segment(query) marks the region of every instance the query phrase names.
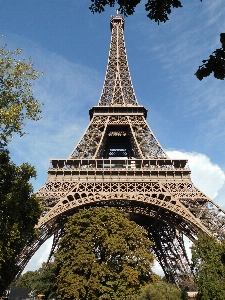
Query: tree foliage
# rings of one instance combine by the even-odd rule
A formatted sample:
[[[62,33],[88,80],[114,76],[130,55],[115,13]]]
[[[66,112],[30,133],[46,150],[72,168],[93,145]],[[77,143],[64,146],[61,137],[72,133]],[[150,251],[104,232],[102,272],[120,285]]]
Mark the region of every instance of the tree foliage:
[[[182,292],[173,284],[168,283],[164,281],[160,280],[161,281],[156,281],[148,284],[142,288],[140,293],[135,300],[173,300],[179,300],[183,299],[182,296]]]
[[[7,50],[5,45],[0,48],[0,141],[5,144],[12,137],[14,133],[24,134],[23,128],[25,124],[25,119],[38,120],[40,117],[40,108],[42,104],[35,99],[32,88],[33,84],[33,81],[40,77],[40,75],[33,67],[33,62],[30,58],[28,62],[24,59],[20,59],[21,48],[14,51]]]
[[[225,76],[225,33],[221,33],[220,39],[222,46],[221,48],[215,50],[210,56],[208,60],[202,60],[203,64],[199,68],[195,74],[198,79],[201,80],[205,77],[209,76],[213,72],[216,79],[224,80]],[[145,9],[148,13],[147,16],[149,19],[159,23],[168,21],[173,8],[179,8],[183,7],[183,6],[180,0],[145,0]],[[93,14],[96,12],[100,13],[104,11],[104,7],[108,5],[113,7],[117,4],[119,7],[119,12],[125,16],[132,15],[135,11],[136,6],[142,1],[140,0],[91,0],[92,4],[89,8]]]
[[[33,63],[30,58],[28,62],[24,59],[20,59],[21,49],[13,51],[7,50],[5,45],[0,47],[0,200],[0,295],[4,291],[14,278],[18,271],[15,262],[16,257],[21,251],[25,245],[30,243],[35,238],[35,232],[34,228],[41,214],[41,210],[39,202],[33,193],[33,189],[28,180],[36,177],[35,169],[27,163],[17,166],[10,160],[9,152],[6,147],[12,136],[16,133],[23,135],[24,133],[23,129],[26,119],[37,120],[40,118],[40,110],[41,104],[34,98],[32,89],[33,83],[40,75],[33,67]]]
[[[39,202],[36,197],[32,194],[33,190],[32,186],[29,182],[30,179],[35,177],[36,175],[34,168],[26,163],[22,164],[21,166],[17,166],[13,163],[10,160],[9,154],[7,150],[0,148],[0,229],[0,295],[18,272],[15,263],[15,259],[26,244],[31,242],[35,235],[34,227],[38,220],[41,212]]]
[[[154,260],[154,256],[151,252],[152,243],[148,238],[146,231],[127,219],[125,214],[113,208],[92,208],[80,212],[70,217],[65,229],[65,236],[61,239],[55,259],[57,265],[58,271],[57,281],[58,295],[63,299],[129,299],[127,297],[135,294],[141,286],[152,281],[152,273],[151,269]]]
[[[215,50],[210,56],[208,60],[204,60],[202,61],[203,63],[199,68],[195,74],[199,80],[201,80],[205,77],[209,76],[212,73],[214,73],[214,77],[218,79],[223,80],[225,77],[225,33],[221,33],[220,36],[220,41],[222,45],[222,47],[218,49]]]
[[[145,6],[145,10],[148,12],[147,17],[152,20],[159,23],[160,22],[165,22],[169,19],[168,16],[171,12],[173,8],[177,8],[182,7],[181,1],[177,0],[146,0]],[[94,3],[89,7],[92,13],[98,12],[100,13],[104,11],[104,7],[108,5],[113,8],[116,4],[118,4],[120,13],[124,15],[125,16],[132,15],[135,11],[136,6],[142,1],[140,0],[92,0],[90,1]]]
[[[224,286],[225,278],[225,242],[220,243],[216,238],[208,236],[204,234],[199,234],[198,239],[194,244],[192,248],[192,258],[196,273],[198,282],[198,295],[197,299],[202,300],[218,300],[225,299],[225,284]]]
[[[49,263],[43,263],[42,266],[38,270],[34,271],[29,271],[22,275],[20,277],[18,280],[16,285],[21,287],[25,287],[31,290],[32,297],[36,297],[40,294],[44,294],[45,295],[45,299],[49,299],[56,298],[56,272],[55,265],[54,261]]]
[[[27,271],[26,273],[22,274],[19,278],[16,283],[16,286],[21,287],[27,288],[32,291],[36,290],[35,289],[34,286],[35,283],[36,285],[38,271]]]

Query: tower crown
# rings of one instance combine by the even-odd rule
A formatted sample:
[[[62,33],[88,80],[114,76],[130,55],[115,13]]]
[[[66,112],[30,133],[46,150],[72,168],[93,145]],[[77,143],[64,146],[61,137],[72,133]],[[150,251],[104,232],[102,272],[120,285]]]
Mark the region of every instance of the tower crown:
[[[136,97],[134,91],[132,83],[128,66],[126,51],[123,32],[124,30],[124,17],[117,15],[112,17],[110,21],[110,25],[112,33],[110,47],[107,70],[104,83],[98,106],[136,106],[138,105]]]
[[[123,17],[117,14],[116,16],[112,16],[110,22],[110,28],[112,32],[112,30],[115,22],[116,23],[120,23],[122,26],[123,31],[124,29],[124,24],[125,22]]]

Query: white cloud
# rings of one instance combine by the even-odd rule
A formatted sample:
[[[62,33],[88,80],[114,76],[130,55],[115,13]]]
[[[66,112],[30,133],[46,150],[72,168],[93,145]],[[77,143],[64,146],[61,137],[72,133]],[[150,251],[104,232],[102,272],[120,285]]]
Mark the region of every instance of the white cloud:
[[[46,262],[50,253],[53,239],[51,238],[50,238],[42,245],[30,260],[28,264],[23,271],[23,273],[27,272],[28,271],[34,271],[40,268],[43,262]]]
[[[191,171],[191,177],[193,184],[209,197],[214,200],[218,194],[219,190],[223,188],[225,183],[225,174],[223,170],[217,165],[211,162],[209,157],[205,155],[200,153],[180,151],[174,150],[168,150],[167,153],[171,159],[188,159],[188,163],[190,167]]]

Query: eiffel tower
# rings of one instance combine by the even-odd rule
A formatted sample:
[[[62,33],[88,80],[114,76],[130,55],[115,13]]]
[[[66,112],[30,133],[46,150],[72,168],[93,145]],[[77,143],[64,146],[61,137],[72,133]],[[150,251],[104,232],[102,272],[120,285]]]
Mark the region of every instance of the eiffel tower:
[[[147,111],[145,107],[138,104],[133,87],[128,66],[124,37],[124,17],[117,15],[111,18],[110,23],[112,32],[108,63],[104,84],[98,105],[91,108],[89,112],[90,122],[84,134],[70,155],[67,159],[52,159],[47,181],[36,193],[44,208],[42,215],[37,226],[39,233],[37,240],[31,245],[26,246],[16,261],[21,273],[32,256],[47,239],[53,236],[53,241],[50,258],[54,252],[58,242],[64,231],[64,226],[68,216],[75,214],[80,210],[95,206],[99,207],[112,206],[126,212],[130,219],[148,230],[149,237],[154,243],[153,251],[164,272],[167,279],[180,285],[192,276],[192,268],[185,249],[183,237],[188,237],[192,242],[200,231],[223,240],[225,236],[225,211],[194,186],[190,176],[191,172],[187,164],[187,160],[179,159],[170,159],[156,138],[146,121]]]

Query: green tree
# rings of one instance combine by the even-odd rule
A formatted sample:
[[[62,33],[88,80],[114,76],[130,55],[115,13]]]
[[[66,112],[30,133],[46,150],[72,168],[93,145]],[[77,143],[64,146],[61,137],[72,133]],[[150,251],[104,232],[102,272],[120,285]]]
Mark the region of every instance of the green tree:
[[[195,242],[192,248],[192,258],[196,273],[197,277],[198,285],[198,295],[197,299],[206,300],[218,300],[225,299],[225,284],[224,286],[225,278],[225,267],[224,263],[225,255],[225,242],[220,243],[216,238],[208,236],[204,234],[199,234],[198,238]]]
[[[16,283],[16,286],[21,287],[27,288],[32,291],[36,290],[33,287],[37,279],[38,271],[27,271],[27,272],[21,275],[18,279]]]
[[[7,143],[14,133],[22,135],[25,133],[23,129],[26,119],[37,120],[40,118],[40,108],[42,104],[35,99],[32,88],[34,80],[38,79],[40,75],[33,67],[34,62],[30,59],[28,62],[20,56],[22,49],[18,49],[14,51],[7,50],[5,45],[4,47],[0,47],[0,143]]]
[[[215,50],[210,56],[208,60],[204,60],[202,61],[203,63],[199,68],[195,74],[199,80],[202,80],[203,78],[209,76],[213,71],[215,79],[216,78],[222,80],[225,78],[225,33],[221,33],[220,36],[220,41],[222,45],[222,47],[218,49]]]
[[[140,293],[135,300],[179,300],[183,299],[182,296],[182,292],[173,284],[168,283],[164,281],[160,280],[161,281],[156,281],[148,284],[142,288]]]
[[[148,12],[147,17],[152,20],[159,23],[161,22],[165,22],[169,20],[168,16],[171,12],[173,8],[177,8],[182,7],[181,1],[177,0],[145,0],[145,10]],[[125,16],[132,15],[135,11],[136,6],[142,1],[140,0],[91,0],[92,4],[89,8],[93,14],[94,13],[96,12],[100,13],[104,11],[104,7],[109,5],[110,7],[114,7],[116,3],[116,5],[118,5],[120,13],[124,15]]]
[[[56,298],[56,272],[55,265],[54,261],[49,263],[43,263],[41,267],[38,270],[34,271],[29,271],[20,276],[20,277],[17,282],[17,286],[29,288],[32,292],[32,296],[36,296],[39,294],[43,294],[45,295],[45,299],[49,299]]]
[[[9,151],[5,148],[13,135],[17,133],[23,136],[24,132],[23,129],[26,119],[37,120],[40,118],[40,110],[41,104],[34,98],[32,89],[33,81],[37,79],[40,75],[33,67],[33,63],[31,58],[27,63],[25,59],[20,58],[21,49],[13,51],[8,50],[4,46],[0,48],[0,200],[0,295],[14,278],[18,271],[15,262],[16,256],[20,253],[24,246],[32,241],[35,235],[34,227],[40,217],[41,211],[39,203],[36,197],[32,194],[33,190],[32,186],[29,182],[30,179],[36,177],[36,173],[34,167],[24,162],[21,166],[17,166],[10,160]]]
[[[201,65],[195,74],[198,79],[201,80],[205,77],[209,76],[213,72],[215,78],[222,80],[225,78],[225,34],[221,32],[221,37],[220,39],[222,46],[220,49],[216,49],[210,56],[209,60],[203,60],[203,65]],[[145,9],[148,13],[147,16],[149,19],[159,23],[164,21],[164,23],[168,20],[173,8],[183,8],[182,1],[176,0],[145,0]],[[104,11],[104,7],[109,5],[111,7],[118,5],[120,13],[125,16],[132,15],[135,11],[136,6],[142,1],[140,0],[91,0],[92,4],[89,8],[93,14],[96,12],[100,13]]]
[[[39,202],[33,193],[32,185],[29,182],[30,179],[35,177],[36,175],[34,168],[26,163],[22,164],[21,166],[17,166],[11,162],[8,151],[1,148],[0,151],[0,228],[0,295],[7,286],[14,278],[18,271],[15,262],[15,258],[21,251],[25,245],[30,243],[35,236],[35,232],[34,227],[40,216],[41,211]]]
[[[92,208],[82,211],[69,218],[68,222],[65,228],[65,235],[61,240],[55,258],[58,270],[57,282],[58,294],[62,299],[128,299],[127,297],[135,294],[141,286],[152,281],[152,265],[154,260],[154,256],[151,252],[152,242],[148,239],[147,232],[132,221],[128,220],[124,213],[119,211],[114,208]]]

